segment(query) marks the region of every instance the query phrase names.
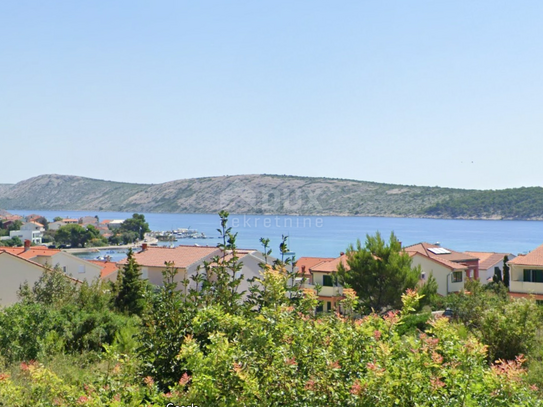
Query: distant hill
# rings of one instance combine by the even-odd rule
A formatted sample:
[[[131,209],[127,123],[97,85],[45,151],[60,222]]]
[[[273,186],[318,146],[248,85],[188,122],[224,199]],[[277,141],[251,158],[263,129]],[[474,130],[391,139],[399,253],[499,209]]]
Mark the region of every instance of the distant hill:
[[[271,175],[247,175],[212,177],[179,180],[155,185],[124,183],[61,175],[42,175],[11,185],[0,185],[0,208],[39,210],[71,210],[189,213],[216,213],[221,209],[240,214],[330,215],[388,216],[417,217],[505,219],[543,219],[543,188],[524,188],[493,191],[483,191],[385,184],[353,180]]]

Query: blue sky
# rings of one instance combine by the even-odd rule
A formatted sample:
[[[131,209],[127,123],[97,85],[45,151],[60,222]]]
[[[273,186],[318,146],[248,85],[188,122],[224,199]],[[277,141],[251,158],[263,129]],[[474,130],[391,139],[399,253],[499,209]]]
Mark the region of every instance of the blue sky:
[[[401,184],[487,189],[542,185],[543,161],[543,2],[533,1],[287,1],[41,1],[0,2],[0,132],[2,140],[2,167],[0,183],[14,183],[40,174],[57,173],[120,181],[152,183],[203,176],[264,173],[345,178]]]

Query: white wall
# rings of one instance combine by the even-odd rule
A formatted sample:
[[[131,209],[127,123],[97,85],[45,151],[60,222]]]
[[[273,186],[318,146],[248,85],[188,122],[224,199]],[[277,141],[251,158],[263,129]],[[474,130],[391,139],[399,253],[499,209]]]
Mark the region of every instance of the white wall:
[[[516,265],[512,264],[510,271],[510,291],[512,292],[532,294],[543,294],[543,283],[529,282],[524,282],[524,269],[541,269],[541,267],[533,266],[528,266]]]
[[[52,267],[58,266],[62,270],[66,272],[66,274],[78,280],[90,283],[95,279],[100,279],[101,267],[93,263],[84,260],[65,252],[62,251],[51,256],[38,256],[32,260],[44,265],[48,265]]]
[[[22,284],[26,281],[31,287],[38,281],[42,274],[43,269],[39,266],[7,253],[0,253],[0,305],[7,306],[14,304],[18,301],[17,292]]]
[[[10,238],[13,238],[15,236],[19,237],[22,240],[29,240],[33,243],[37,244],[41,244],[42,243],[42,239],[41,239],[43,235],[42,232],[38,231],[28,230],[18,230],[14,231],[10,231]]]
[[[421,266],[421,272],[424,273],[424,282],[426,282],[432,273],[438,285],[438,294],[445,296],[447,293],[460,291],[464,288],[465,276],[464,271],[463,274],[462,282],[456,283],[452,283],[452,270],[445,266],[436,262],[421,254],[418,254],[412,257],[412,267]]]

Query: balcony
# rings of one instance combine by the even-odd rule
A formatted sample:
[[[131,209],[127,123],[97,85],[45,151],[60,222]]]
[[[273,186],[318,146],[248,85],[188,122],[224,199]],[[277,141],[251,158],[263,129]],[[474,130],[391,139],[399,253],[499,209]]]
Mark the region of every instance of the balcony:
[[[510,291],[512,292],[532,294],[543,294],[543,283],[516,281],[510,280]]]
[[[321,288],[319,292],[319,295],[325,297],[334,297],[342,295],[343,287],[339,287],[321,286]],[[305,283],[303,288],[307,288],[316,289],[316,286],[313,284]]]

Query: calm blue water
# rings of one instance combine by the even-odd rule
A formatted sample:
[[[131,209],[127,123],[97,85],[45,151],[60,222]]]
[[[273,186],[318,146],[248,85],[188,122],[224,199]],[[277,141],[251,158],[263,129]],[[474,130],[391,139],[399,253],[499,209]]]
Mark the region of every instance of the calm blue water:
[[[432,243],[439,242],[445,247],[460,251],[488,251],[518,253],[528,252],[543,243],[543,223],[535,221],[505,221],[449,220],[398,218],[348,217],[315,217],[240,215],[230,215],[230,223],[234,232],[238,232],[237,247],[260,249],[260,237],[270,238],[273,251],[277,254],[282,235],[289,235],[289,249],[296,254],[297,258],[304,256],[336,256],[347,248],[350,243],[355,244],[357,239],[364,241],[366,234],[373,234],[378,230],[387,239],[392,230],[403,244],[407,245],[424,241]],[[219,217],[215,215],[193,214],[168,214],[144,213],[152,231],[163,231],[181,228],[192,228],[204,233],[208,236],[218,237]],[[114,212],[47,211],[8,210],[12,213],[22,215],[38,213],[50,220],[57,216],[76,218],[87,215],[98,215],[100,219],[125,219],[131,217],[133,213]],[[215,246],[220,240],[215,238],[202,240],[187,239],[178,241],[174,244],[194,244]]]

